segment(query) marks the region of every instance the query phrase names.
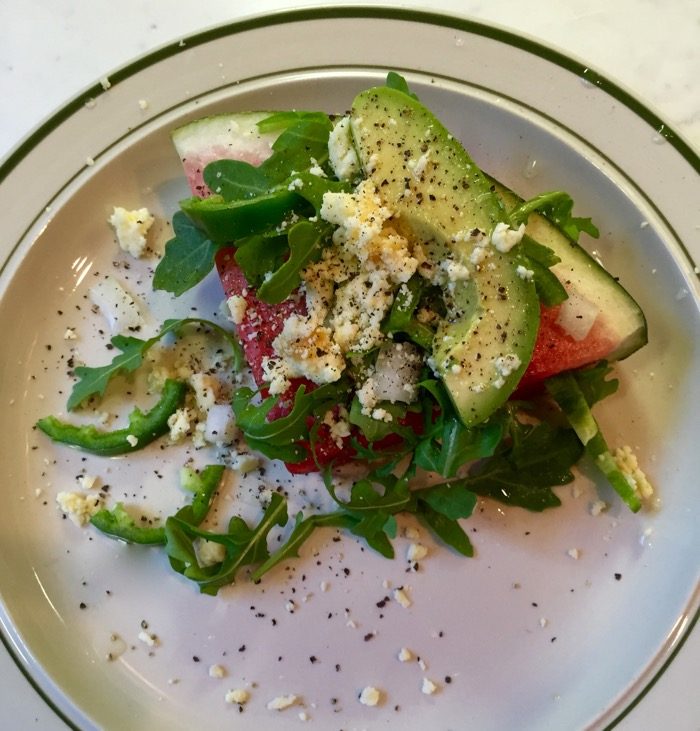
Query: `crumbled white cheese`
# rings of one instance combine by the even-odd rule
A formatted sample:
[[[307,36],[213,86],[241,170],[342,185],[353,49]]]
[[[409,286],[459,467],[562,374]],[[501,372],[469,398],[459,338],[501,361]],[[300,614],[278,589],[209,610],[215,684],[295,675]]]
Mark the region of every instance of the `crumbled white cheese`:
[[[404,608],[408,608],[412,605],[412,601],[408,596],[405,590],[401,587],[393,590],[393,596],[396,601]]]
[[[578,560],[580,557],[581,553],[579,549],[577,548],[571,548],[567,550],[567,555],[574,559],[574,560]]]
[[[57,494],[56,500],[62,512],[68,516],[75,525],[80,526],[86,525],[90,519],[102,506],[103,501],[101,495],[87,495],[76,492],[70,492],[62,491]]]
[[[518,277],[527,281],[531,281],[534,276],[534,271],[529,269],[522,265],[518,265],[516,268],[516,273]]]
[[[77,335],[75,331],[71,328],[67,328],[64,333],[63,338],[66,340],[73,340],[77,339]]]
[[[445,272],[449,285],[453,285],[457,282],[468,280],[471,275],[469,268],[463,264],[452,259],[444,259],[440,264],[441,269]]]
[[[406,648],[401,648],[397,656],[400,662],[408,662],[413,660],[414,656],[410,650]]]
[[[247,300],[243,297],[238,295],[234,295],[225,300],[230,313],[230,319],[234,324],[239,325],[243,322],[247,308]]]
[[[407,560],[412,562],[421,560],[427,556],[428,550],[425,546],[419,543],[412,543],[409,547],[407,551]]]
[[[414,526],[406,526],[403,532],[403,536],[409,540],[414,541],[418,541],[421,537],[421,533],[419,529]]]
[[[433,681],[426,677],[424,677],[423,680],[421,690],[423,694],[430,695],[434,694],[438,689],[438,687]]]
[[[393,419],[392,414],[386,410],[382,408],[376,408],[372,410],[371,415],[372,418],[378,421],[382,421],[386,423],[390,423]]]
[[[147,208],[142,208],[135,210],[128,210],[122,207],[115,207],[108,221],[114,228],[119,246],[124,251],[137,258],[143,256],[147,243],[147,234],[155,219]]]
[[[257,469],[260,465],[260,461],[257,456],[249,453],[240,454],[239,452],[231,462],[231,468],[239,474],[244,475]]]
[[[350,425],[348,419],[349,414],[346,408],[342,405],[332,409],[328,410],[324,416],[323,423],[329,427],[329,434],[331,438],[338,447],[342,448],[344,439],[350,436],[351,432]]]
[[[373,686],[368,686],[363,688],[360,694],[359,699],[360,703],[366,706],[373,707],[378,705],[381,699],[381,691]]]
[[[224,545],[216,542],[204,539],[200,539],[195,545],[198,562],[203,567],[215,565],[222,562],[226,556],[226,550]]]
[[[430,160],[430,148],[417,159],[410,158],[407,162],[407,166],[416,180],[420,180],[423,176]]]
[[[393,289],[385,271],[380,269],[362,272],[336,290],[336,297],[330,320],[334,340],[344,352],[350,351],[367,352],[380,343],[384,338],[381,328],[382,322],[393,302]]]
[[[352,180],[360,174],[360,164],[351,138],[350,121],[349,117],[343,117],[336,124],[330,133],[328,143],[329,161],[332,169],[339,180]]]
[[[311,166],[309,169],[309,173],[317,177],[323,177],[323,178],[327,177],[326,173],[315,158],[312,157],[310,158]]]
[[[285,695],[278,696],[271,700],[267,705],[268,710],[275,710],[280,711],[296,704],[298,700],[297,696],[293,694]]]
[[[98,479],[98,477],[93,475],[83,474],[78,476],[77,480],[80,485],[83,489],[89,490],[95,486]]]
[[[390,210],[384,206],[373,182],[369,179],[361,182],[352,193],[334,192],[326,192],[323,196],[320,214],[323,219],[339,227],[334,234],[334,241],[346,244],[355,252],[361,252],[374,238],[380,234],[385,223],[392,215]]]
[[[324,593],[328,591],[330,587],[329,582],[328,582],[324,580],[320,583],[319,587],[322,593],[323,591]]]
[[[300,712],[299,712],[298,716],[300,720],[305,722],[309,720],[309,716],[307,712],[306,711],[302,711]]]
[[[141,630],[138,635],[138,639],[145,644],[150,647],[154,647],[158,645],[158,639],[156,635],[148,632],[145,630]]]
[[[290,378],[289,368],[284,360],[280,358],[272,358],[264,356],[261,363],[263,374],[263,378],[268,384],[268,388],[270,395],[278,395],[284,393],[291,385],[289,378]]]
[[[228,690],[225,695],[225,699],[226,703],[236,703],[242,705],[246,703],[250,698],[250,694],[247,690],[242,688]]]
[[[644,473],[639,466],[636,456],[630,446],[626,445],[625,446],[615,449],[612,456],[621,472],[622,472],[630,485],[642,498],[647,499],[653,495],[654,489]]]
[[[608,506],[606,502],[602,500],[598,499],[591,503],[590,508],[590,514],[594,516],[598,516],[599,515],[606,510]]]
[[[306,377],[318,384],[330,383],[339,380],[345,367],[345,360],[338,344],[333,342],[332,334],[329,328],[319,324],[313,316],[293,314],[286,319],[282,330],[273,342],[274,350],[280,357],[278,368],[282,366],[285,379],[292,377]]]
[[[493,383],[494,388],[501,388],[504,384],[507,377],[521,366],[521,359],[515,354],[507,354],[504,356],[499,356],[493,360],[494,367],[498,376]]]
[[[525,231],[525,224],[521,224],[517,229],[512,229],[505,223],[499,222],[495,227],[491,235],[491,243],[497,250],[503,253],[508,252],[521,241]]]
[[[362,414],[369,415],[371,411],[378,401],[378,398],[375,389],[375,383],[373,377],[368,377],[358,391],[356,393],[359,402],[362,407]]]
[[[218,679],[222,678],[226,676],[226,669],[222,665],[218,664],[210,665],[208,673],[210,677]]]
[[[132,434],[128,434],[126,437],[126,440],[131,447],[136,447],[139,441],[138,437]]]
[[[183,407],[178,409],[168,418],[167,422],[169,429],[169,435],[170,441],[174,443],[179,441],[192,432],[193,425],[196,420],[196,414],[193,409],[187,407]]]

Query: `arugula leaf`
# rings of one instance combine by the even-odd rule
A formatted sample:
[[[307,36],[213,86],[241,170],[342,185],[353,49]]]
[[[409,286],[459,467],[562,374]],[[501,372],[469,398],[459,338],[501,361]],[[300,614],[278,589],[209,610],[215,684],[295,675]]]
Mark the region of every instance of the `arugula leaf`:
[[[240,369],[243,362],[243,356],[240,344],[234,335],[212,322],[199,318],[186,318],[177,320],[166,320],[158,334],[148,340],[144,340],[129,336],[116,335],[111,338],[111,343],[122,352],[107,365],[98,367],[79,366],[74,371],[79,380],[74,385],[67,403],[68,410],[74,410],[90,397],[96,395],[103,396],[109,382],[117,375],[127,375],[138,369],[142,364],[145,353],[168,333],[178,331],[186,325],[196,323],[207,327],[223,335],[232,348],[234,357],[234,369]]]
[[[288,240],[290,256],[279,268],[263,281],[257,291],[257,296],[261,301],[274,304],[281,302],[288,297],[291,292],[299,286],[301,279],[301,271],[310,261],[317,261],[320,257],[323,245],[329,237],[332,227],[326,223],[304,220],[293,225],[289,231]]]
[[[324,194],[328,192],[335,193],[350,193],[353,189],[351,184],[345,181],[337,181],[330,178],[312,174],[311,172],[306,171],[293,175],[286,185],[292,187],[296,194],[303,198],[312,205],[317,216],[320,214]]]
[[[267,560],[251,575],[251,580],[257,582],[274,567],[287,559],[299,557],[299,549],[315,530],[320,527],[334,527],[351,529],[357,521],[347,514],[339,511],[334,513],[310,515],[304,519],[301,511],[296,515],[294,529],[283,545],[269,556]]]
[[[507,459],[494,457],[477,464],[472,470],[464,482],[467,487],[478,495],[489,497],[509,505],[518,506],[534,512],[540,512],[548,508],[557,507],[562,503],[552,490],[550,486],[533,484],[522,475]]]
[[[613,371],[613,367],[609,365],[606,361],[602,361],[597,364],[586,368],[575,371],[572,374],[581,390],[586,401],[589,407],[609,396],[616,392],[619,386],[619,380],[615,378],[607,380],[605,379]]]
[[[466,533],[457,521],[447,517],[442,513],[435,510],[428,505],[424,505],[417,515],[419,519],[437,538],[463,555],[469,557],[474,556],[474,551],[471,543]]]
[[[540,244],[526,234],[522,240],[518,258],[523,260],[523,265],[533,272],[533,279],[539,299],[546,306],[555,306],[569,298],[566,290],[557,277],[549,268],[562,260],[549,248]]]
[[[266,194],[270,188],[270,182],[263,171],[247,162],[239,160],[218,160],[207,164],[203,172],[204,181],[211,191],[219,195],[226,201],[243,200]]]
[[[443,418],[443,427],[439,440],[430,435],[419,442],[416,448],[415,457],[416,464],[426,470],[436,472],[445,477],[452,477],[463,464],[474,460],[492,455],[503,438],[505,422],[495,415],[487,423],[474,427],[467,427],[453,413]]]
[[[599,238],[599,231],[589,218],[571,216],[574,202],[570,195],[562,191],[553,191],[541,194],[532,199],[525,201],[508,213],[512,226],[518,226],[522,223],[526,223],[531,212],[538,211],[556,225],[573,240],[577,241],[582,232],[586,233],[595,238]]]
[[[580,459],[583,449],[575,433],[570,429],[557,428],[545,423],[534,425],[521,423],[514,419],[511,426],[512,447],[499,454],[474,464],[460,484],[479,495],[491,497],[507,504],[519,506],[535,512],[560,505],[560,500],[550,488],[570,482],[575,478],[569,469]]]
[[[394,558],[394,550],[386,531],[388,526],[390,531],[392,526],[390,521],[391,517],[387,512],[379,511],[364,516],[350,528],[351,533],[364,539],[369,546],[389,560]]]
[[[368,512],[375,512],[379,510],[387,516],[415,506],[415,500],[408,485],[408,476],[398,477],[392,474],[384,474],[376,470],[371,471],[367,476],[355,482],[351,489],[350,500],[344,501],[337,496],[329,469],[325,470],[322,475],[324,484],[332,499],[343,509],[359,517]],[[383,492],[376,491],[375,485],[383,486]]]
[[[511,429],[513,445],[508,458],[525,479],[534,485],[546,486],[567,484],[574,479],[570,469],[582,455],[573,430],[558,428],[544,422],[536,425],[522,424],[515,420]]]
[[[267,538],[272,527],[286,525],[288,518],[286,500],[277,493],[273,493],[270,503],[257,526],[252,529],[239,517],[232,518],[229,524],[227,533],[223,534],[201,530],[176,517],[168,518],[165,525],[166,543],[166,550],[174,570],[197,583],[202,593],[215,595],[222,586],[233,583],[239,570],[246,566],[260,562],[268,557]],[[198,538],[222,544],[225,548],[226,555],[223,561],[213,566],[202,567],[197,558],[194,542]]]
[[[433,510],[452,520],[470,517],[476,505],[477,499],[476,494],[467,489],[465,485],[458,482],[447,482],[413,491],[414,497],[430,506]]]
[[[265,274],[279,269],[289,251],[287,235],[268,234],[255,235],[239,241],[234,257],[235,260],[243,272],[248,283],[257,288],[264,280]]]
[[[377,405],[392,415],[391,421],[384,421],[367,416],[362,413],[362,407],[356,395],[352,401],[348,416],[349,423],[358,426],[364,436],[370,443],[378,441],[391,434],[396,434],[406,439],[415,440],[415,433],[409,428],[402,426],[399,422],[406,414],[406,404],[382,402]]]
[[[296,111],[283,111],[281,112],[276,112],[258,122],[257,125],[259,131],[263,134],[285,129],[301,121],[314,121],[324,125],[329,116],[322,112]]]
[[[272,145],[273,154],[260,165],[260,170],[273,185],[288,179],[294,174],[308,169],[313,165],[312,159],[321,166],[328,158],[328,144],[329,134],[332,128],[332,123],[327,115],[320,115],[312,118],[303,118],[286,128]]]
[[[419,275],[414,275],[409,281],[400,287],[396,295],[388,317],[382,326],[382,331],[386,333],[405,333],[414,342],[425,350],[431,351],[434,334],[432,329],[415,318],[414,314],[424,292],[428,286],[425,279]]]
[[[393,71],[388,71],[386,78],[385,85],[390,88],[395,89],[404,93],[418,101],[418,97],[415,93],[411,92],[407,82],[403,76]]]
[[[116,335],[111,338],[112,345],[122,352],[113,358],[110,364],[100,367],[77,366],[74,371],[79,380],[75,383],[67,402],[67,408],[70,412],[93,395],[103,396],[110,379],[118,375],[125,375],[133,372],[142,365],[144,353],[153,343],[135,337]]]
[[[207,234],[199,228],[195,224],[183,211],[177,211],[173,217],[174,237],[166,243],[164,256],[157,265],[153,280],[153,289],[168,291],[177,297],[197,284],[213,269],[215,256],[221,245],[210,240]]]

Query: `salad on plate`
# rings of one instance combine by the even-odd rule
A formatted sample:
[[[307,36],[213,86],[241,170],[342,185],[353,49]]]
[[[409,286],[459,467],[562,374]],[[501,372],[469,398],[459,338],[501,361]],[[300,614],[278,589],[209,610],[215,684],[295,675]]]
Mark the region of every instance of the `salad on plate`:
[[[217,270],[225,298],[227,325],[193,317],[167,320],[153,337],[141,339],[135,305],[115,281],[103,281],[90,292],[93,302],[123,328],[110,339],[116,357],[103,366],[78,365],[66,409],[79,412],[133,377],[147,370],[146,388],[156,399],[148,409],[133,408],[124,427],[113,429],[46,416],[36,426],[54,441],[103,456],[126,455],[159,440],[165,444],[191,437],[197,447],[213,444],[230,458],[200,469],[183,464],[181,486],[190,497],[176,513],[157,520],[119,501],[109,506],[103,496],[59,493],[59,507],[76,521],[125,542],[163,548],[175,570],[212,595],[244,572],[257,582],[277,565],[292,558],[316,528],[328,526],[350,532],[385,557],[393,558],[398,514],[413,514],[439,541],[465,557],[475,552],[463,524],[482,497],[537,512],[561,505],[555,489],[574,480],[574,467],[585,457],[631,510],[637,512],[654,493],[630,447],[608,445],[591,408],[618,389],[611,366],[647,343],[646,319],[632,296],[577,243],[580,235],[599,235],[590,219],[574,216],[571,196],[558,190],[525,200],[483,171],[398,74],[389,73],[386,85],[359,92],[346,116],[300,111],[233,113],[198,119],[173,131],[172,138],[192,192],[172,218],[174,234],[154,272],[152,287],[179,297]],[[213,519],[218,489],[227,467],[244,471],[260,459],[282,461],[291,475],[319,473],[333,510],[309,503],[291,519],[283,489],[270,491],[253,525],[236,513],[222,526]],[[116,209],[110,221],[124,250],[142,256],[153,219],[148,211]],[[215,343],[207,357],[194,353],[202,339]]]

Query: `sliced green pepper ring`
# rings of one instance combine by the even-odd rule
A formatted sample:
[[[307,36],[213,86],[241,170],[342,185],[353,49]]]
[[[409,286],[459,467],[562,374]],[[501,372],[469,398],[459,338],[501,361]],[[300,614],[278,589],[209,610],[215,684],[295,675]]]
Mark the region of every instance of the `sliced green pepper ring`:
[[[144,413],[137,407],[129,416],[129,423],[127,427],[112,431],[101,431],[93,425],[79,426],[62,421],[54,416],[43,417],[35,425],[53,440],[100,456],[114,456],[132,452],[142,448],[169,431],[168,419],[184,402],[187,388],[184,382],[168,379],[165,383],[159,399],[152,409]]]

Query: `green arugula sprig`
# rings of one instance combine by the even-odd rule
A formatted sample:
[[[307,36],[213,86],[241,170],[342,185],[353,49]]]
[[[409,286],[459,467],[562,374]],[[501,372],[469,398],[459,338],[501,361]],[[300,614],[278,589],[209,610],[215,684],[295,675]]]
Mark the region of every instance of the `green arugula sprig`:
[[[244,361],[240,344],[233,334],[213,322],[201,318],[167,319],[158,333],[150,339],[145,340],[130,336],[116,335],[111,338],[112,345],[121,351],[109,364],[97,367],[79,366],[75,368],[75,374],[78,378],[67,401],[67,410],[74,410],[93,396],[103,396],[110,381],[118,375],[127,375],[137,370],[142,364],[146,352],[169,333],[176,333],[187,325],[196,324],[212,330],[224,337],[231,347],[234,359],[233,366],[234,370],[240,370]]]
[[[213,269],[216,253],[221,247],[221,243],[215,243],[182,211],[177,211],[172,218],[174,237],[166,243],[164,254],[155,271],[152,285],[154,290],[163,290],[179,296],[199,283]]]
[[[537,211],[550,220],[569,236],[572,240],[577,241],[581,233],[586,233],[594,238],[599,238],[599,231],[590,218],[572,216],[574,201],[568,193],[561,191],[553,191],[541,194],[529,200],[523,202],[508,213],[512,227],[517,227],[522,223],[526,223],[530,213]]]

